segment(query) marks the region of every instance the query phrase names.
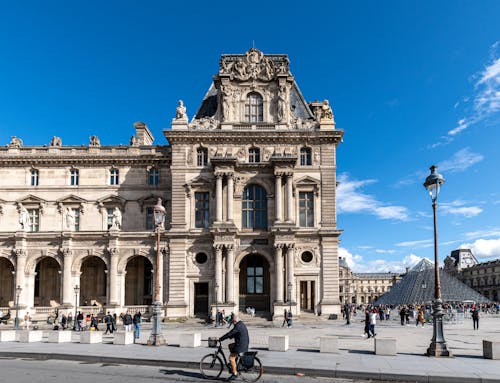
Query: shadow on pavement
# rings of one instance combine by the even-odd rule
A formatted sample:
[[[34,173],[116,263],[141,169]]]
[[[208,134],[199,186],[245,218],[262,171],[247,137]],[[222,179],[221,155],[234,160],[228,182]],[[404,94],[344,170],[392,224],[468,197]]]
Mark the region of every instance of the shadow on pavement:
[[[194,378],[204,379],[201,373],[195,372],[186,371],[177,369],[172,369],[166,370],[168,369],[163,369],[159,371],[164,375],[176,375]]]

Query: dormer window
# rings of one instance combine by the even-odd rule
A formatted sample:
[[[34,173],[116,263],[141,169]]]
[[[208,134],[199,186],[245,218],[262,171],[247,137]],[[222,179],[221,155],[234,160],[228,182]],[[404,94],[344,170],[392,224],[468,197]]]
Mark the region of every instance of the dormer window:
[[[311,148],[306,147],[302,147],[300,150],[300,165],[303,166],[311,166],[312,164],[312,159]]]
[[[208,150],[207,148],[199,147],[197,150],[197,165],[198,167],[202,167],[207,166],[208,162]]]
[[[249,151],[249,155],[248,162],[251,163],[259,163],[260,161],[260,149],[258,148],[250,148]]]
[[[261,95],[257,93],[253,92],[248,94],[245,104],[245,120],[248,122],[263,122],[263,100]]]

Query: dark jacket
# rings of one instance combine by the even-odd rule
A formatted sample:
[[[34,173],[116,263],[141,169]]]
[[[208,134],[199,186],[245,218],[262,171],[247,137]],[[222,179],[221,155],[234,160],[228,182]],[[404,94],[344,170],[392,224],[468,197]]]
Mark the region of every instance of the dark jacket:
[[[225,334],[220,338],[220,342],[226,339],[234,339],[235,343],[234,352],[239,353],[247,352],[249,344],[249,338],[248,331],[246,325],[242,321],[238,321],[234,326],[232,330]]]
[[[123,319],[124,326],[125,325],[131,325],[133,323],[132,316],[130,314],[126,314]]]

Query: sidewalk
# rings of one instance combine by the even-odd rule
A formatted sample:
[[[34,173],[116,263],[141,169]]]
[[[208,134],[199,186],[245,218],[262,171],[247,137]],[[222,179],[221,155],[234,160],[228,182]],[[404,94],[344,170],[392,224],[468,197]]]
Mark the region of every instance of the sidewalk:
[[[270,325],[249,325],[251,348],[258,350],[266,372],[275,374],[290,375],[299,372],[309,376],[410,381],[415,382],[500,382],[500,361],[482,359],[482,339],[500,339],[500,318],[483,318],[481,323],[482,329],[474,332],[470,322],[445,327],[445,336],[449,347],[454,354],[453,358],[431,358],[423,356],[432,336],[432,327],[401,326],[394,321],[379,324],[377,330],[378,336],[398,338],[398,356],[377,356],[373,354],[373,340],[361,337],[363,325],[356,318],[349,327],[341,321],[332,321],[305,323],[297,322],[293,328],[277,328]],[[197,369],[201,357],[214,350],[206,347],[208,336],[221,336],[227,329],[190,323],[184,324],[168,324],[163,327],[169,346],[161,347],[151,347],[141,344],[121,346],[112,344],[112,337],[103,337],[103,344],[78,344],[78,333],[73,333],[73,342],[57,344],[49,343],[0,343],[0,357],[26,357],[42,359],[60,359],[93,362],[167,366]],[[290,335],[290,349],[286,352],[271,352],[267,350],[267,337],[272,334],[286,334]],[[319,338],[322,334],[339,336],[340,354],[319,354]],[[183,332],[202,332],[202,348],[178,348],[178,340]],[[145,343],[150,333],[149,329],[143,327],[140,342]]]

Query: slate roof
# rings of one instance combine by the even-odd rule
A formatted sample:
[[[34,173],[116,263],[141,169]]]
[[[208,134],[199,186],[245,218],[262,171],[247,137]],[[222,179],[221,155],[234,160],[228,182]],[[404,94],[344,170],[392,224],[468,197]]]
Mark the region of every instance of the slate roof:
[[[375,305],[381,305],[390,304],[394,305],[409,304],[416,304],[433,301],[434,297],[434,265],[429,261],[425,259],[418,264],[396,284],[392,286],[390,291],[381,296],[375,303]],[[440,269],[441,294],[443,302],[460,302],[468,300],[478,303],[487,303],[491,301],[465,284],[453,276]]]

